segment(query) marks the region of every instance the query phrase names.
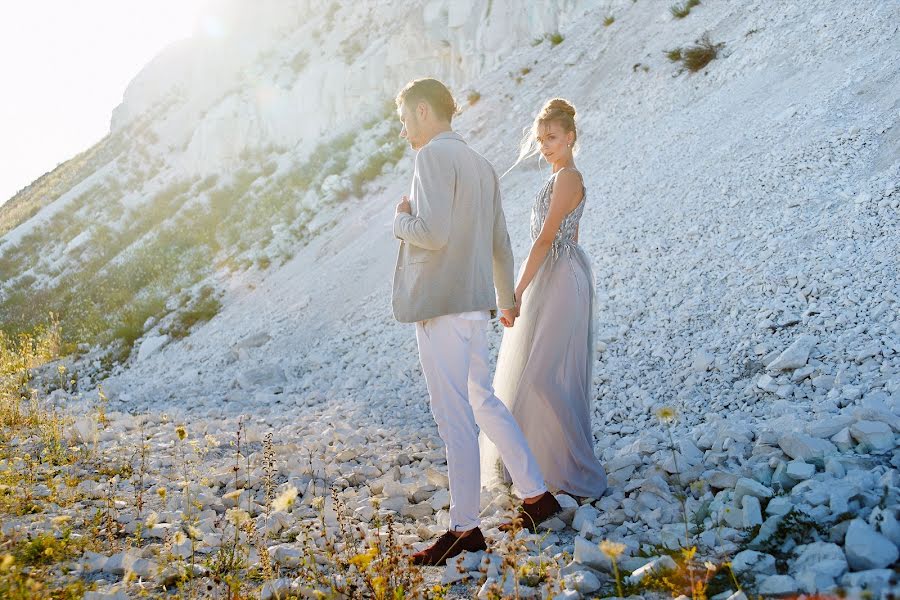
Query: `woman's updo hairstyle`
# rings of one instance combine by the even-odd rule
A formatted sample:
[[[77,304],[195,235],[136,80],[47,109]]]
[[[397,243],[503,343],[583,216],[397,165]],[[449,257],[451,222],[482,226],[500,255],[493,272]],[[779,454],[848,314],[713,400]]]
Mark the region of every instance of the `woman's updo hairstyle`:
[[[571,103],[562,98],[553,98],[545,103],[530,127],[525,129],[524,135],[520,144],[519,153],[516,161],[504,175],[510,171],[523,161],[539,152],[539,145],[537,139],[540,134],[541,127],[551,122],[556,122],[560,124],[565,132],[572,132],[577,143],[576,109]]]

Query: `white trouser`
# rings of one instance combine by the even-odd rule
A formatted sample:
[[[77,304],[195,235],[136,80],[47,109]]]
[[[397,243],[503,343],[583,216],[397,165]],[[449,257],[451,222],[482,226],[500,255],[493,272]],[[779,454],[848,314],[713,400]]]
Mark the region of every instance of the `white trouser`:
[[[416,334],[421,362],[438,431],[446,446],[450,492],[450,529],[458,531],[473,529],[479,525],[480,492],[480,464],[478,438],[479,427],[495,445],[517,490],[525,498],[542,494],[546,488],[538,466],[516,421],[506,407],[494,394],[491,382],[486,331],[487,321],[470,319],[457,315],[447,315],[416,323]]]

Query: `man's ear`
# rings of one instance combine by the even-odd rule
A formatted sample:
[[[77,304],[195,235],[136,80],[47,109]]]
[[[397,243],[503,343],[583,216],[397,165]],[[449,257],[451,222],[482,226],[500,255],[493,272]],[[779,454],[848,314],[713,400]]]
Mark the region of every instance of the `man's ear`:
[[[418,119],[420,122],[425,120],[430,111],[430,107],[426,101],[420,101],[417,105],[416,111]]]

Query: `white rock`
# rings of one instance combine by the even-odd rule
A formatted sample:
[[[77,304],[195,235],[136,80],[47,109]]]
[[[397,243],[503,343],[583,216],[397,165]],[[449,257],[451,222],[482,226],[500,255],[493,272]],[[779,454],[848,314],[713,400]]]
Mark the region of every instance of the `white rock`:
[[[651,573],[658,573],[676,569],[677,565],[673,559],[667,555],[663,555],[654,558],[643,566],[637,569],[629,576],[625,579],[633,585],[638,583]]]
[[[576,509],[572,522],[572,528],[580,532],[586,523],[592,525],[600,515],[599,511],[593,506],[589,504],[585,504]]]
[[[851,588],[855,591],[860,591],[865,590],[877,597],[890,588],[894,573],[892,569],[875,569],[845,574],[841,580],[841,584],[846,587]]]
[[[786,472],[788,476],[798,480],[804,480],[809,479],[815,475],[816,469],[815,465],[810,464],[800,460],[788,461],[786,468]]]
[[[794,553],[798,556],[791,566],[791,570],[803,571],[810,570],[824,574],[833,579],[840,577],[848,570],[848,564],[843,552],[839,546],[833,543],[815,542],[797,548]]]
[[[601,583],[598,577],[589,571],[577,571],[563,576],[563,584],[566,588],[575,590],[583,594],[588,594],[597,590],[601,587]]]
[[[147,336],[141,343],[137,355],[136,361],[141,362],[145,361],[150,356],[156,352],[169,341],[169,336],[165,335],[161,335],[157,336]]]
[[[889,539],[875,531],[869,524],[858,518],[852,520],[846,534],[844,543],[847,561],[851,568],[856,571],[886,568],[898,559],[898,549]]]
[[[850,433],[857,442],[863,444],[872,451],[886,451],[895,447],[893,431],[889,425],[880,421],[858,421],[850,426]]]
[[[826,574],[812,569],[794,570],[794,578],[801,590],[810,593],[832,591],[836,585],[834,579]]]
[[[470,572],[478,570],[485,552],[463,552],[459,556],[449,559],[441,580],[442,584],[454,583],[470,577]]]
[[[774,493],[772,489],[760,483],[753,479],[747,478],[740,478],[735,485],[734,494],[734,502],[739,504],[745,495],[753,496],[759,499],[764,499],[772,497]]]
[[[581,536],[576,536],[574,542],[574,553],[573,560],[578,563],[606,572],[612,572],[612,564],[609,558],[600,551],[598,544],[589,541]]]
[[[897,546],[900,547],[900,521],[899,523],[892,509],[882,509],[879,507],[875,507],[872,512],[868,520],[869,524],[875,528]]]
[[[817,340],[814,336],[806,335],[801,335],[772,362],[765,367],[771,371],[791,370],[800,368],[807,364],[809,355]]]
[[[752,550],[744,550],[735,555],[732,561],[732,569],[737,573],[776,574],[776,569],[775,558],[771,555],[762,553]]]
[[[445,489],[438,489],[432,496],[428,502],[434,511],[440,511],[438,510],[449,508],[450,502],[450,498],[449,491]]]
[[[287,597],[291,591],[293,582],[293,579],[289,578],[278,578],[280,579],[269,580],[264,583],[260,595],[260,600],[277,600]]]
[[[767,515],[784,515],[791,511],[794,507],[793,503],[789,497],[779,496],[771,499],[768,503],[765,511]]]
[[[848,415],[836,415],[822,419],[818,419],[806,425],[806,432],[810,435],[814,437],[826,439],[834,435],[846,427],[848,427],[856,420]]]
[[[422,503],[403,506],[400,510],[400,514],[405,517],[416,519],[422,519],[430,516],[435,512],[429,502],[422,502]]]
[[[790,575],[770,575],[760,579],[758,587],[758,592],[764,596],[778,596],[796,593],[800,589],[797,583]]]
[[[763,522],[760,503],[757,497],[749,495],[745,495],[742,500],[743,516],[743,528],[749,529],[762,524]]]
[[[286,567],[293,568],[299,565],[303,558],[303,553],[300,548],[287,544],[279,544],[268,548],[269,553],[273,560]]]
[[[824,464],[824,459],[827,455],[835,453],[837,450],[834,445],[827,441],[800,433],[794,432],[783,435],[779,438],[778,443],[782,450],[793,459],[797,459],[818,464]]]

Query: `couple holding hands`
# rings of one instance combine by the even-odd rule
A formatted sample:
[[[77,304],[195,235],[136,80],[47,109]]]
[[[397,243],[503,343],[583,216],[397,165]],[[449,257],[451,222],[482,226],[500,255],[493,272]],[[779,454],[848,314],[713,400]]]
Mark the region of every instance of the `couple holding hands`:
[[[446,447],[450,493],[450,528],[433,545],[413,555],[415,564],[440,565],[462,552],[487,548],[479,527],[480,487],[509,479],[522,500],[517,517],[500,529],[509,529],[516,521],[531,531],[561,509],[552,491],[579,498],[599,498],[606,489],[606,472],[594,454],[590,417],[593,356],[594,282],[589,259],[578,244],[578,224],[585,208],[586,191],[572,154],[577,137],[574,107],[559,97],[546,102],[522,144],[517,163],[538,151],[552,167],[552,174],[535,197],[531,215],[531,248],[514,285],[514,262],[501,201],[499,179],[491,164],[450,128],[457,107],[450,91],[436,79],[418,79],[407,84],[396,98],[403,136],[417,153],[410,196],[398,203],[392,231],[401,242],[393,282],[393,311],[397,321],[414,323],[420,359],[438,432]],[[493,383],[490,374],[487,335],[488,322],[497,307],[505,328]]]

